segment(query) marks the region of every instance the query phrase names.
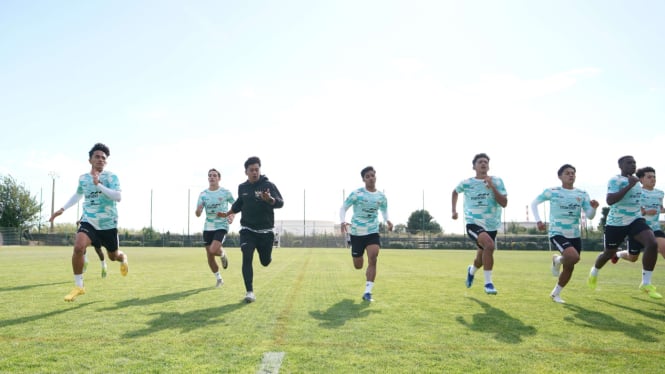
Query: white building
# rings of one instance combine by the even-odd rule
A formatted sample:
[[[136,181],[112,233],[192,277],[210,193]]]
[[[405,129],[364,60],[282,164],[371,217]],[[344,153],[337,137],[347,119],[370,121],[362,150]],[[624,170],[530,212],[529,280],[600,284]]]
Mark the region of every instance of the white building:
[[[308,221],[298,220],[275,220],[275,231],[281,234],[288,233],[293,235],[302,236],[303,234],[308,235],[333,234],[337,233],[335,223],[332,221],[306,220]]]

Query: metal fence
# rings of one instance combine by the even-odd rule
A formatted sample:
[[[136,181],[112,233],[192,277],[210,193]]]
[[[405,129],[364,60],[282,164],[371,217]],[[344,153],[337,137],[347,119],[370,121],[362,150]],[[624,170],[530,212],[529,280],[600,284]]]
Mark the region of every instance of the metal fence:
[[[381,236],[382,249],[475,249],[475,245],[468,237],[461,235],[435,235],[386,233]],[[154,233],[152,237],[148,237],[141,235],[119,234],[120,245],[124,247],[204,247],[201,234],[187,235]],[[73,246],[76,233],[33,234],[13,228],[0,228],[0,245],[33,245],[56,246]],[[325,233],[306,236],[291,234],[287,232],[280,235],[275,245],[290,248],[344,248],[348,246],[345,238],[338,234]],[[497,250],[544,250],[551,249],[548,237],[544,235],[497,235]],[[582,238],[584,251],[599,251],[603,249],[602,238]],[[239,233],[229,233],[224,242],[224,247],[239,247]]]

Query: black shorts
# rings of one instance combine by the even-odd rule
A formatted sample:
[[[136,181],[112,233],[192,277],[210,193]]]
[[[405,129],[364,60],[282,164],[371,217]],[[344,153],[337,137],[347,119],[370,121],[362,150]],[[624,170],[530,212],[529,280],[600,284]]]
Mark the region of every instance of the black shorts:
[[[581,238],[567,238],[561,235],[556,235],[550,238],[550,242],[557,248],[559,252],[563,253],[564,250],[570,247],[574,247],[579,254],[582,249],[582,243]]]
[[[647,224],[644,218],[639,218],[625,226],[614,226],[606,225],[604,229],[604,248],[616,250],[627,238],[632,238],[645,230],[651,230]],[[635,249],[631,250],[629,249],[630,254],[640,253],[638,248],[634,253]]]
[[[635,255],[635,254],[639,254],[644,248],[644,246],[639,242],[633,238],[632,237],[628,239],[627,244],[627,249],[629,253]],[[661,230],[655,230],[654,233],[655,237],[665,238],[665,233]]]
[[[215,240],[220,241],[218,242],[223,243],[226,235],[227,234],[227,230],[221,229],[217,229],[219,230],[209,231],[204,231],[203,233],[203,237],[205,245],[207,246],[211,245],[212,241]]]
[[[117,251],[119,247],[119,243],[118,234],[117,228],[105,230],[99,230],[95,229],[92,225],[86,222],[81,222],[79,228],[77,232],[86,234],[91,241],[92,245],[96,248],[101,248],[101,246],[104,246],[108,252],[113,252]]]
[[[498,231],[487,231],[482,227],[478,225],[474,224],[466,224],[466,232],[470,239],[472,239],[479,249],[483,249],[478,242],[478,238],[481,233],[486,232],[494,242]]]
[[[350,235],[351,247],[351,251],[352,257],[363,257],[366,247],[370,245],[380,245],[380,237],[378,233],[373,233],[368,235],[360,236]]]

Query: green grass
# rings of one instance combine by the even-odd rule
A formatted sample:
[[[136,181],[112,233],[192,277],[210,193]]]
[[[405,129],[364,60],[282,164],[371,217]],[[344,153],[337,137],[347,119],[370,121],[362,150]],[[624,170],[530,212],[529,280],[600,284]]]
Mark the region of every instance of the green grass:
[[[230,266],[223,274],[226,284],[220,289],[214,289],[214,278],[207,267],[203,248],[124,248],[130,257],[130,275],[121,277],[118,263],[109,264],[109,277],[101,280],[99,263],[91,250],[85,294],[72,303],[62,301],[73,285],[70,262],[71,247],[1,247],[0,256],[0,372],[81,373],[132,372],[137,373],[208,372],[257,373],[266,352],[285,352],[280,373],[442,373],[591,373],[595,372],[654,373],[665,367],[665,301],[652,300],[637,290],[641,275],[641,263],[608,264],[600,273],[598,290],[592,292],[586,288],[586,275],[597,253],[584,253],[573,278],[561,296],[568,302],[561,306],[548,299],[555,282],[549,271],[551,251],[497,251],[493,278],[500,293],[496,297],[483,294],[481,272],[472,289],[466,289],[463,282],[466,267],[473,258],[474,251],[416,250],[381,250],[372,305],[359,300],[364,288],[364,270],[354,270],[348,249],[275,249],[272,265],[263,269],[255,255],[255,304],[244,304],[239,248],[229,248]],[[654,273],[654,282],[665,292],[665,268],[662,257]]]

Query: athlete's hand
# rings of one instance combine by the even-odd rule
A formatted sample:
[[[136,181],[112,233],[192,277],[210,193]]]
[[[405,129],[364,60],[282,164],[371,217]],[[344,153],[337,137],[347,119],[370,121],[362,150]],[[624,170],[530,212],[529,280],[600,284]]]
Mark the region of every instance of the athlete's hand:
[[[94,185],[98,185],[100,183],[99,178],[100,173],[96,170],[93,169],[91,172],[91,177],[92,175]]]
[[[267,190],[261,192],[261,199],[271,205],[275,204],[276,200],[276,199],[271,196],[270,191],[269,189],[265,189]]]
[[[49,218],[49,222],[53,222],[55,218],[61,215],[64,211],[65,210],[61,208],[53,213],[53,215]]]

